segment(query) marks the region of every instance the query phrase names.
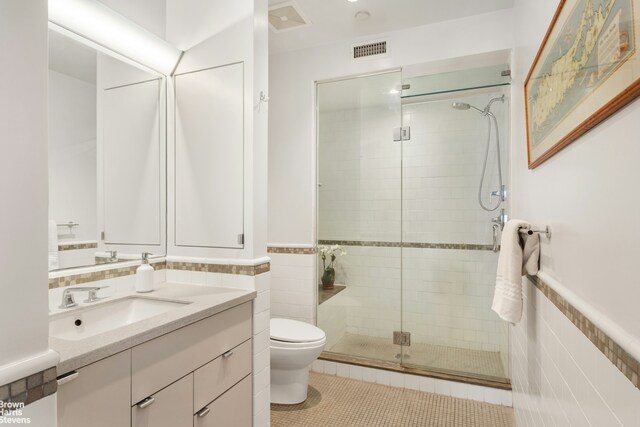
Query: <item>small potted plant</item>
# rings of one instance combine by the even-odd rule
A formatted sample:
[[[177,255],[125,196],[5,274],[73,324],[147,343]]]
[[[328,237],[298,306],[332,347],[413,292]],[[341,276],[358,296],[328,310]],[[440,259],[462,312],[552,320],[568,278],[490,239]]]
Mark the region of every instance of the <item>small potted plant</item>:
[[[325,246],[322,245],[318,247],[323,263],[323,273],[321,279],[323,290],[333,290],[336,276],[334,265],[337,256],[343,256],[347,254],[343,247],[339,245]],[[327,266],[327,258],[331,258],[329,263]]]

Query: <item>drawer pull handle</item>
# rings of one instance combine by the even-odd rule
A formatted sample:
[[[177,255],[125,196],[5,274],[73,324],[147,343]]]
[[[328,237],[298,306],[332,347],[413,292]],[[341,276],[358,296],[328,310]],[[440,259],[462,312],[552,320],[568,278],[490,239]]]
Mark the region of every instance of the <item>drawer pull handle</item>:
[[[72,371],[72,372],[57,379],[57,385],[60,386],[76,379],[79,377],[79,372],[75,371]]]
[[[211,410],[207,407],[206,407],[201,410],[197,412],[197,416],[199,417],[203,417],[207,415],[210,411]]]
[[[230,350],[228,351],[222,355],[223,358],[227,358],[233,355],[233,350]]]
[[[152,397],[148,397],[141,402],[137,404],[138,408],[143,409],[153,404],[155,399]]]

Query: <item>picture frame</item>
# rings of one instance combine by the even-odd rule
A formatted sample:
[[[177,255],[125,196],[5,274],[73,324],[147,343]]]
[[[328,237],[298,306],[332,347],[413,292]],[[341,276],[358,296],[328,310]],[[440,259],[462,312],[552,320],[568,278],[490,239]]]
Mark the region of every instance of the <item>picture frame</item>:
[[[637,51],[640,40],[640,23],[636,14],[640,12],[640,0],[561,0],[525,81],[524,87],[528,161],[529,169],[534,169],[639,96],[640,92],[640,56]]]

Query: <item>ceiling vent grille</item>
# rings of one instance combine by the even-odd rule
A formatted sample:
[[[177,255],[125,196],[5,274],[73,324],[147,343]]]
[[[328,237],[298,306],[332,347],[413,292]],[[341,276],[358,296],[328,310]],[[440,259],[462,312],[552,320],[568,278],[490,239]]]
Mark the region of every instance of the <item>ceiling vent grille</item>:
[[[353,59],[357,59],[361,58],[374,56],[383,55],[387,53],[387,41],[379,41],[381,42],[367,43],[369,44],[359,45],[353,46]]]

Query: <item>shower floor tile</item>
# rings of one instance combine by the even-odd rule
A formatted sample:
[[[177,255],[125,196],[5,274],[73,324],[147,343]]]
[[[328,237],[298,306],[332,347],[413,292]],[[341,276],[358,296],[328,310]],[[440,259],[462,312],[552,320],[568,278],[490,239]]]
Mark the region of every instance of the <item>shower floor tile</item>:
[[[310,372],[308,399],[300,405],[271,405],[271,426],[276,427],[292,427],[296,426],[315,427],[400,427],[408,426],[439,427],[516,427],[512,408],[417,391],[386,386],[333,376]]]
[[[464,373],[499,379],[506,378],[505,371],[499,353],[486,351],[465,349],[420,343],[412,343],[411,347],[405,347],[405,355],[410,356],[404,360],[404,364],[436,370],[457,373]],[[333,346],[324,351],[334,352],[357,357],[364,357],[379,360],[399,362],[400,358],[396,357],[400,352],[400,346],[392,343],[391,339],[347,334]]]

